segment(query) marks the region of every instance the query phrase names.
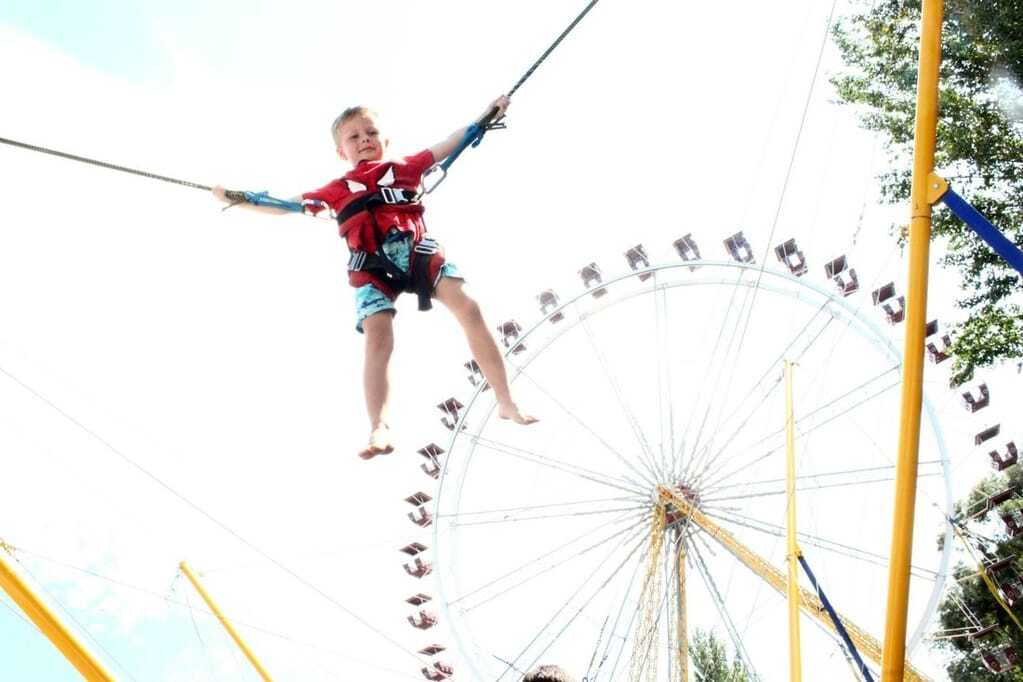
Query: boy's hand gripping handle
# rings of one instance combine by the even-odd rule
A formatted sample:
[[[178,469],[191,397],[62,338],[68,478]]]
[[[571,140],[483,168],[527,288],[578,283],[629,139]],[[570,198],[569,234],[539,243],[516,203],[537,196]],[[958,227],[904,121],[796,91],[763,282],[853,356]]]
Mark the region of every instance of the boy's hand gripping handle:
[[[424,194],[430,193],[439,186],[446,177],[448,169],[467,148],[478,146],[486,132],[493,129],[501,129],[505,127],[498,115],[501,109],[496,105],[491,108],[489,112],[468,127],[460,143],[442,162],[430,168],[423,177]],[[437,176],[437,180],[432,180],[430,176]]]

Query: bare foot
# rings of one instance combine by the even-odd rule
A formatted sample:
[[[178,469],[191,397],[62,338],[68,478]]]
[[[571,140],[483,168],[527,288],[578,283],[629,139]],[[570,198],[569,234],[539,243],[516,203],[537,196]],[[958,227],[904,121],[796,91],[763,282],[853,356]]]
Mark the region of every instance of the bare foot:
[[[373,429],[370,435],[368,445],[358,453],[359,457],[367,461],[380,454],[388,454],[392,453],[394,449],[389,428],[387,424],[381,423]]]
[[[498,409],[498,414],[501,419],[510,420],[522,425],[526,425],[535,423],[539,420],[531,415],[521,412],[517,405],[510,401],[509,403],[499,404]]]

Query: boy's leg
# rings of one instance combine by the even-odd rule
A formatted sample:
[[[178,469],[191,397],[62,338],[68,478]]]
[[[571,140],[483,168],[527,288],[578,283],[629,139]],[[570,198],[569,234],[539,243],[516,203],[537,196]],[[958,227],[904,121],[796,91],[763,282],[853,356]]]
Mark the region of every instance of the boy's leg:
[[[379,454],[387,454],[393,452],[388,417],[390,383],[389,378],[389,362],[393,348],[393,310],[385,310],[371,315],[362,321],[366,342],[365,348],[364,389],[367,409],[371,424],[371,432],[367,446],[358,453],[362,459],[370,459]]]
[[[521,424],[528,424],[536,422],[536,418],[521,412],[511,396],[504,362],[493,336],[487,327],[477,302],[464,292],[464,282],[458,279],[442,277],[435,290],[436,297],[452,312],[463,329],[473,356],[494,393],[498,403],[499,416],[504,419],[510,419]]]

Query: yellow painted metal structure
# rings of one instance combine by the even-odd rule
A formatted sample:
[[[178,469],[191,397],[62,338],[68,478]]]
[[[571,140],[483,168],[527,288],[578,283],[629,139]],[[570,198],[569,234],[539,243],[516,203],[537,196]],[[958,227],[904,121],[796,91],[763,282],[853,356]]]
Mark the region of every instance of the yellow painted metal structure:
[[[183,561],[179,565],[182,572],[189,580],[208,606],[243,653],[265,682],[272,682],[272,678],[240,636],[227,618],[214,602],[187,563]]]
[[[103,665],[61,621],[42,599],[17,573],[4,554],[12,549],[0,541],[0,581],[0,585],[36,626],[51,642],[77,671],[89,682],[111,682],[116,679]]]
[[[786,391],[786,420],[787,468],[787,550],[789,626],[790,678],[791,682],[801,682],[802,677],[800,645],[800,598],[798,580],[798,564],[799,554],[796,531],[796,494],[795,485],[796,477],[795,454],[795,426],[793,396],[793,364],[786,360],[784,368]]]
[[[664,504],[656,504],[653,509],[647,559],[647,570],[644,578],[640,604],[642,618],[640,626],[640,632],[632,653],[630,681],[635,682],[657,682],[658,653],[657,630],[658,613],[661,600],[661,582],[658,575],[660,566],[666,527],[666,510]]]
[[[882,682],[898,682],[906,679],[905,660],[906,627],[919,454],[929,257],[932,216],[930,184],[934,168],[938,106],[939,72],[941,57],[941,31],[944,7],[943,0],[923,0],[921,25],[913,179],[911,199],[911,221],[909,239],[909,264],[899,444],[895,488],[895,507],[889,569],[888,595],[882,669]]]
[[[787,581],[785,575],[765,559],[743,545],[730,533],[719,526],[676,491],[664,486],[659,486],[658,493],[662,504],[669,504],[688,517],[689,522],[697,525],[755,574],[783,596],[787,594]],[[881,663],[882,647],[880,642],[847,618],[840,616],[850,638],[862,654],[876,663]],[[803,612],[831,632],[835,632],[835,628],[822,603],[815,593],[800,587],[800,606]],[[929,679],[910,665],[905,663],[905,679],[917,682],[925,681]]]
[[[684,535],[679,532],[677,557],[678,577],[678,605],[677,650],[679,673],[679,682],[688,682],[688,651],[689,647],[688,635],[686,587],[686,556]]]

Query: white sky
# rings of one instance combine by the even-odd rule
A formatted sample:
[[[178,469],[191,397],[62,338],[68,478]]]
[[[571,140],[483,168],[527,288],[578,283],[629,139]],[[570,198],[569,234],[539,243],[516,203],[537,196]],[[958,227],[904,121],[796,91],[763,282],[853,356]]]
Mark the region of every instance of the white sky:
[[[396,400],[399,454],[367,465],[352,456],[366,434],[360,387],[361,338],[352,331],[351,291],[344,282],[345,251],[330,222],[228,211],[198,192],[5,147],[0,152],[5,207],[0,226],[0,438],[7,486],[0,500],[0,537],[19,548],[23,565],[124,668],[125,679],[252,679],[213,620],[153,596],[198,600],[174,574],[182,558],[206,575],[208,587],[242,628],[277,679],[416,679],[416,662],[388,639],[414,646],[400,600],[416,589],[402,574],[397,548],[415,538],[402,497],[432,484],[412,464],[416,447],[445,437],[432,406],[456,390],[466,396],[464,341],[444,310],[421,316],[406,300],[397,319]],[[466,274],[491,323],[514,317],[527,326],[538,318],[533,297],[544,287],[578,293],[577,269],[594,260],[612,274],[625,272],[620,253],[642,241],[656,262],[673,260],[671,241],[691,231],[709,258],[724,258],[720,240],[742,228],[761,259],[778,213],[772,244],[796,236],[820,285],[824,261],[846,252],[864,283],[856,305],[869,310],[869,290],[892,279],[903,292],[905,261],[887,231],[902,212],[876,206],[873,178],[884,166],[883,150],[834,99],[825,77],[839,62],[829,45],[783,204],[779,199],[830,2],[695,4],[601,2],[516,96],[508,126],[465,154],[429,203],[428,223]],[[62,2],[16,3],[0,12],[1,136],[191,180],[293,195],[343,173],[328,141],[328,124],[343,107],[363,101],[385,110],[397,152],[414,152],[462,125],[515,80],[584,4],[575,2],[317,2],[160,6],[99,3],[91,14]],[[966,440],[1012,405],[1021,383],[1013,367],[989,376],[996,403],[982,418],[966,415],[948,393],[945,368],[927,368],[961,492],[988,469]],[[40,635],[7,609],[0,611],[1,679],[75,679]],[[53,405],[382,632],[378,635],[279,571],[56,412]],[[956,278],[934,267],[931,315],[948,316]],[[840,511],[823,505],[807,523],[825,525]],[[830,569],[838,581],[854,580],[850,567]],[[939,676],[937,658],[924,655],[919,664]],[[586,383],[566,369],[551,381]],[[857,370],[838,361],[835,382]],[[769,671],[783,659],[758,660]],[[61,562],[119,581],[101,580]]]

